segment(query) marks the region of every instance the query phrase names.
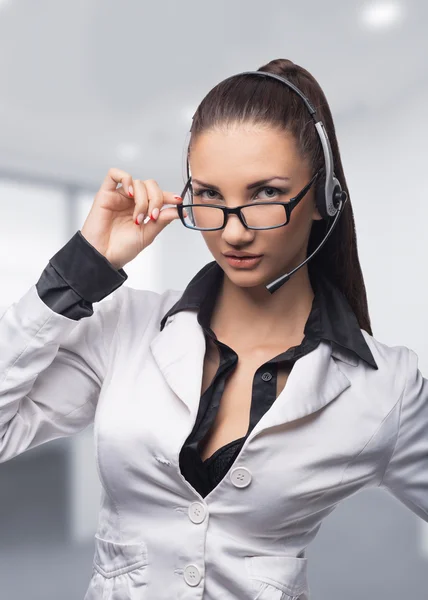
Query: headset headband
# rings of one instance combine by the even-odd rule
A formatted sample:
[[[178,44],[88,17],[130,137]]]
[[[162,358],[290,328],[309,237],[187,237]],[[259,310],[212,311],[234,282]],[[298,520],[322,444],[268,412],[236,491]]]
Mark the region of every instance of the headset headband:
[[[340,183],[335,176],[333,170],[333,156],[328,136],[323,123],[317,116],[315,108],[308,98],[295,85],[285,78],[279,75],[263,71],[245,71],[231,76],[222,81],[226,81],[237,76],[247,74],[273,78],[285,84],[297,94],[298,94],[303,101],[314,122],[321,143],[324,156],[325,168],[325,185],[324,196],[322,204],[319,208],[324,219],[336,215],[338,208],[337,204],[340,204],[340,196],[342,192]]]

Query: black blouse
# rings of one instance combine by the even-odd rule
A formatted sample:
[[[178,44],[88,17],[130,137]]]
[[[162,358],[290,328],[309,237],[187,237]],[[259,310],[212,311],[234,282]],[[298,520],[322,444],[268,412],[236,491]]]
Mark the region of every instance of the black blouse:
[[[238,356],[234,350],[220,341],[210,327],[211,317],[224,274],[219,265],[214,261],[204,266],[190,282],[179,299],[162,318],[160,325],[161,331],[168,317],[182,310],[197,309],[198,321],[205,333],[219,349],[220,362],[215,376],[201,397],[198,411],[193,429],[184,443],[179,456],[180,470],[187,481],[204,497],[221,481],[231,467],[249,434],[276,399],[278,367],[285,364],[291,369],[297,359],[314,350],[322,339],[350,350],[371,365],[377,366],[359,327],[356,317],[343,294],[326,278],[320,274],[310,277],[314,293],[312,307],[304,329],[304,337],[301,343],[270,359],[256,370],[253,381],[249,425],[246,435],[224,445],[202,462],[198,447],[214,422],[227,379],[237,366]],[[124,283],[128,276],[123,269],[117,270],[78,232],[50,260],[36,285],[40,298],[54,311],[74,320],[93,315],[92,304],[108,295]]]

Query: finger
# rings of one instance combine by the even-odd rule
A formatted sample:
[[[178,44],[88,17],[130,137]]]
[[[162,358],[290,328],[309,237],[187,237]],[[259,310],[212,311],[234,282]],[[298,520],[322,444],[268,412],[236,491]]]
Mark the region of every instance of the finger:
[[[175,207],[165,208],[165,207],[161,210],[158,221],[163,222],[167,223],[170,222],[175,219],[179,219],[180,217],[179,212],[176,206]],[[183,210],[183,214],[185,218],[187,216],[187,212],[184,208]]]
[[[129,178],[132,180],[131,175],[125,171],[115,168],[110,168],[102,184],[100,189],[104,191],[113,191],[117,189],[117,184],[124,184],[122,183],[125,179],[129,182]],[[128,188],[124,191],[128,194]],[[127,185],[129,186],[128,182]]]
[[[164,200],[164,204],[177,204],[182,202],[184,200],[181,196],[169,191],[163,191]]]
[[[160,212],[164,210],[165,206],[171,206],[182,202],[182,198],[178,195],[171,192],[163,191],[154,179],[143,180],[147,196],[147,208],[146,212],[140,211],[136,209],[134,217],[134,221],[138,224],[142,223],[146,224],[151,220],[156,221],[159,217]],[[174,211],[175,216],[177,211]]]
[[[144,182],[148,197],[148,211],[146,216],[150,217],[152,220],[156,220],[158,217],[161,209],[164,204],[164,197],[163,192],[156,181],[152,179],[144,180]]]
[[[129,198],[134,199],[134,188],[132,176],[128,174],[122,178],[121,187],[118,187],[115,191],[119,192],[122,196]]]
[[[156,203],[151,210],[150,214],[152,214],[155,219],[159,218],[160,213],[165,211],[169,207],[179,204],[183,202],[183,198],[180,196],[171,192],[163,190],[159,190],[162,194],[162,203],[160,207]],[[173,213],[166,213],[170,215],[178,216],[178,213],[175,209]],[[158,209],[159,213],[156,212],[156,209]]]
[[[163,207],[160,211],[159,215],[155,221],[149,217],[144,219],[143,223],[149,227],[156,227],[159,231],[161,230],[174,220],[179,219],[179,214],[176,206],[167,208]]]
[[[148,210],[148,194],[145,186],[143,181],[139,180],[134,180],[134,195],[135,205],[133,213],[133,220],[137,225],[141,224],[143,219],[147,216]],[[139,220],[137,222],[137,216]]]

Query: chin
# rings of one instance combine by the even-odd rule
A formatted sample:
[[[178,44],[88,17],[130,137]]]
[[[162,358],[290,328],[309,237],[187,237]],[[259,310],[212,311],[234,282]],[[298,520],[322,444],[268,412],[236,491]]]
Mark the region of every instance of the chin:
[[[267,272],[266,268],[263,269],[260,264],[256,266],[247,268],[235,268],[227,263],[225,260],[220,260],[219,264],[230,281],[235,285],[243,288],[250,287],[256,287],[264,285],[276,279],[274,274]]]

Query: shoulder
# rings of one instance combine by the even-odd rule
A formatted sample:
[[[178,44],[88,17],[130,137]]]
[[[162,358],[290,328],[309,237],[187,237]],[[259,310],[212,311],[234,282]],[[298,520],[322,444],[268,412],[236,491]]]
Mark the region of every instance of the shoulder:
[[[129,322],[135,324],[139,329],[148,327],[151,324],[158,327],[163,316],[177,301],[183,293],[183,290],[168,289],[162,292],[156,292],[151,290],[139,289],[124,285],[115,292],[117,304],[120,306],[121,317],[121,321]]]
[[[371,373],[369,379],[365,370],[365,380],[370,381],[373,385],[372,390],[378,390],[383,392],[382,396],[390,402],[396,403],[401,398],[410,378],[414,377],[418,367],[418,356],[414,351],[405,345],[391,345],[379,340],[362,329],[361,331],[366,341],[378,366],[377,370],[369,368]]]
[[[396,367],[403,366],[403,360],[406,364],[409,358],[409,354],[413,351],[404,345],[390,345],[379,340],[362,329],[360,330],[366,342],[369,347],[376,362],[380,370],[390,369]]]

